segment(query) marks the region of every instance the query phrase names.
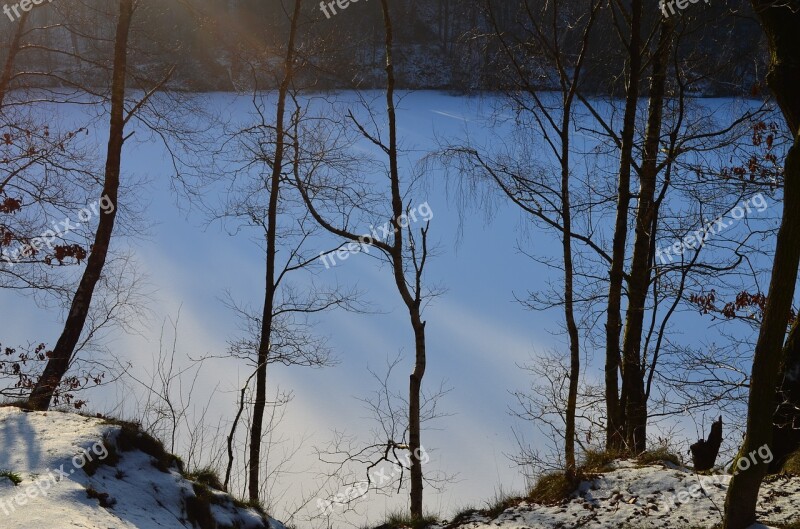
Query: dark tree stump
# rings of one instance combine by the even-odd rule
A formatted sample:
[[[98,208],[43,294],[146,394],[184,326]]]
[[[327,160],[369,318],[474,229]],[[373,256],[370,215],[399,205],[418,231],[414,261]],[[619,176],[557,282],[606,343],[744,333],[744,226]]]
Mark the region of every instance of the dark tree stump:
[[[690,446],[690,449],[693,461],[694,469],[697,471],[711,470],[714,466],[722,441],[722,416],[720,419],[712,424],[710,433],[707,440],[700,440]]]

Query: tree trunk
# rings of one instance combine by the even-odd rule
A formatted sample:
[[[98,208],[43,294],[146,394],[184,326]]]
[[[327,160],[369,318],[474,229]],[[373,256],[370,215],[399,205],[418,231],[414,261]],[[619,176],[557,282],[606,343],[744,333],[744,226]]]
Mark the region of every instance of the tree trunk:
[[[647,406],[644,382],[644,369],[642,363],[641,346],[646,299],[650,280],[652,228],[657,206],[655,200],[658,154],[659,150],[668,59],[672,44],[672,23],[666,21],[661,24],[661,33],[657,50],[653,58],[653,73],[650,84],[648,118],[641,171],[635,227],[635,238],[628,290],[628,304],[623,342],[623,393],[626,397],[625,406],[625,439],[627,447],[638,455],[646,450]]]
[[[262,315],[262,325],[258,351],[255,399],[253,409],[253,420],[251,425],[249,459],[249,477],[248,488],[250,501],[259,501],[261,448],[263,429],[263,420],[266,402],[267,367],[270,349],[275,296],[278,285],[275,282],[278,211],[281,174],[284,156],[285,120],[286,101],[294,71],[295,44],[302,0],[296,0],[292,17],[287,53],[284,65],[284,76],[278,92],[275,127],[276,131],[276,143],[270,183],[270,196],[267,214],[265,299]]]
[[[771,446],[772,440],[776,390],[781,359],[781,350],[796,283],[798,267],[800,263],[800,208],[795,207],[800,201],[800,139],[796,139],[787,158],[783,217],[777,238],[775,256],[766,308],[754,355],[750,387],[746,435],[741,454],[749,454],[764,446]],[[758,494],[762,480],[767,470],[767,464],[758,464],[734,476],[731,482],[726,499],[724,529],[744,529],[756,521],[755,512]]]
[[[619,391],[618,373],[620,368],[620,332],[622,327],[621,310],[621,303],[625,261],[628,224],[628,210],[631,197],[630,186],[635,130],[641,71],[641,29],[642,7],[641,0],[631,0],[631,33],[628,45],[628,78],[625,111],[621,136],[619,176],[618,180],[616,216],[612,246],[612,261],[609,273],[609,289],[607,309],[606,334],[605,386],[607,417],[606,444],[608,450],[618,450],[624,448],[624,403],[625,395],[620,396]]]
[[[109,136],[102,197],[111,205],[100,214],[93,246],[63,329],[43,373],[29,397],[28,406],[35,410],[48,410],[53,395],[70,366],[75,349],[84,327],[96,285],[99,280],[105,264],[116,218],[118,193],[125,121],[124,110],[128,38],[133,12],[133,0],[120,0],[115,40]]]
[[[421,457],[422,455],[420,414],[421,406],[420,402],[422,382],[426,367],[425,322],[421,320],[419,308],[417,307],[411,310],[411,317],[415,338],[415,368],[410,376],[409,395],[409,449],[411,453],[410,478],[411,488],[410,492],[411,514],[412,518],[420,520],[423,516],[423,477]]]
[[[570,369],[565,431],[565,457],[566,475],[570,479],[575,477],[576,467],[575,444],[576,418],[577,399],[580,371],[580,350],[579,335],[574,313],[574,294],[573,279],[574,281],[571,238],[571,205],[569,185],[569,144],[567,127],[569,123],[568,116],[563,123],[562,135],[566,135],[562,141],[562,170],[561,181],[563,232],[562,244],[565,274],[565,318],[569,340],[570,360]],[[565,113],[570,112],[570,106],[566,106]]]
[[[563,255],[565,288],[564,299],[565,320],[569,342],[570,360],[570,368],[568,394],[565,416],[565,474],[570,481],[576,477],[575,441],[577,398],[580,374],[580,349],[579,334],[574,313],[574,271],[572,251],[572,224],[570,188],[570,139],[571,109],[578,83],[578,78],[585,51],[585,46],[569,91],[564,95],[564,108],[561,125],[561,212],[563,223],[562,251]],[[588,38],[588,27],[584,43]],[[592,21],[589,22],[591,28]]]
[[[779,377],[780,383],[777,396],[773,430],[773,442],[772,451],[774,458],[769,467],[769,473],[776,473],[781,470],[788,457],[800,448],[800,394],[800,318],[797,318],[792,326],[783,351],[782,369]]]
[[[753,5],[767,38],[771,56],[768,84],[774,94],[794,138],[794,143],[786,158],[783,217],[776,241],[776,248],[766,308],[755,350],[751,378],[745,441],[740,453],[748,454],[772,443],[774,410],[781,358],[788,318],[794,295],[800,258],[800,185],[800,101],[797,97],[797,88],[800,84],[800,61],[796,52],[800,47],[800,11],[797,1],[786,3],[774,3],[769,0],[752,0]],[[755,512],[760,485],[767,470],[767,464],[757,464],[733,477],[725,501],[724,529],[744,529],[756,521]]]
[[[424,264],[426,248],[423,232],[422,264],[416,266],[415,289],[413,294],[406,280],[404,254],[404,240],[402,228],[398,222],[403,213],[403,196],[401,192],[398,152],[396,108],[394,98],[396,80],[394,71],[393,52],[393,28],[387,0],[382,0],[385,35],[387,89],[386,94],[389,134],[389,145],[388,149],[393,217],[391,223],[394,229],[394,242],[390,252],[396,286],[408,310],[415,338],[415,365],[409,380],[409,446],[411,462],[410,475],[410,513],[412,518],[418,520],[423,517],[423,482],[421,442],[421,387],[426,368],[425,322],[421,319],[421,275]]]

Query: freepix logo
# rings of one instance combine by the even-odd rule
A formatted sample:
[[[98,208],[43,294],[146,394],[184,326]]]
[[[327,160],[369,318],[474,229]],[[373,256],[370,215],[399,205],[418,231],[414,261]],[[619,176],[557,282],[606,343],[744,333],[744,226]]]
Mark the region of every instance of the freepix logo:
[[[56,241],[63,238],[70,233],[81,227],[83,223],[88,223],[93,217],[99,215],[99,211],[110,215],[115,209],[115,205],[108,195],[104,195],[99,201],[89,205],[78,212],[77,218],[83,222],[74,224],[69,217],[58,223],[53,222],[52,227],[38,237],[32,239],[13,251],[3,250],[0,254],[0,267],[6,266],[12,268],[23,259],[36,255],[39,251],[46,247],[52,252],[55,248]]]
[[[341,10],[346,10],[352,3],[356,3],[360,0],[337,0],[329,2],[322,1],[320,4],[320,9],[325,15],[329,20],[332,16],[337,14],[336,6]]]
[[[379,227],[370,226],[370,233],[358,237],[358,242],[351,242],[339,249],[331,252],[321,252],[320,257],[326,269],[329,269],[337,264],[336,257],[341,261],[346,260],[350,255],[362,252],[369,254],[370,252],[369,248],[375,241],[382,242],[386,242],[390,235],[396,234],[399,229],[407,228],[411,222],[418,222],[418,215],[422,222],[430,222],[433,217],[433,212],[427,201],[417,207],[399,216],[394,224],[390,221]]]
[[[717,485],[727,482],[727,476],[718,474],[700,476],[699,482],[683,490],[671,494],[662,492],[662,498],[660,504],[659,512],[666,514],[678,505],[686,503],[691,499],[697,499],[703,496],[708,496],[708,491],[711,485]],[[772,462],[774,458],[773,454],[769,446],[765,444],[760,447],[756,450],[741,455],[736,462],[735,469],[732,473],[735,476],[757,465],[761,462],[768,464]]]
[[[685,9],[692,4],[698,3],[701,0],[660,0],[659,5],[664,17],[667,18],[671,15],[677,14],[675,8],[681,11]],[[706,4],[709,4],[709,0],[704,0]],[[667,9],[669,9],[669,14],[667,10]]]
[[[666,248],[658,247],[655,252],[655,256],[661,264],[671,263],[674,258],[678,258],[688,250],[704,246],[705,242],[712,236],[720,233],[724,230],[754,211],[761,212],[765,211],[769,206],[763,195],[759,193],[738,205],[729,212],[730,221],[726,222],[724,215],[706,223],[699,229],[687,235],[681,240]]]
[[[45,0],[21,0],[20,2],[11,5],[5,4],[3,7],[4,14],[13,22],[21,17],[23,15],[19,12],[30,12],[34,6],[37,6],[45,2]],[[48,4],[53,0],[47,0]]]

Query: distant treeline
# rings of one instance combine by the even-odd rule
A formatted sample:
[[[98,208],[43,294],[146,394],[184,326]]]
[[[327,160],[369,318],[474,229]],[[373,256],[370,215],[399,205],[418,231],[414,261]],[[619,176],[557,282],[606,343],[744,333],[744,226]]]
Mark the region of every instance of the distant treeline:
[[[171,87],[192,91],[225,91],[275,87],[288,34],[287,9],[280,0],[142,0],[140,10],[148,12],[131,36],[137,53],[130,59],[139,66],[175,64]],[[397,73],[399,88],[468,91],[504,89],[507,70],[497,53],[501,45],[496,29],[519,40],[521,10],[542,0],[391,0],[394,8]],[[313,90],[380,87],[384,60],[382,22],[379,2],[342,0],[345,10],[335,8],[337,15],[327,18],[317,1],[306,2],[298,82]],[[704,96],[742,95],[757,89],[766,61],[765,42],[747,1],[715,2],[698,2],[672,16],[678,19],[681,42],[692,62],[692,69]],[[78,67],[72,57],[95,54],[99,64],[110,59],[108,45],[114,34],[107,11],[114,8],[107,0],[59,0],[34,7],[25,23],[29,28],[22,37],[26,47],[16,61],[28,70],[61,71],[62,83],[83,85],[95,75],[83,65]],[[585,92],[611,94],[624,90],[624,57],[619,38],[612,38],[618,26],[607,12],[595,27],[590,64],[583,81]],[[2,16],[2,65],[19,22]],[[274,54],[276,71],[255,70],[248,65]],[[54,83],[52,77],[23,76],[16,84]],[[657,1],[646,7],[646,17],[663,16]],[[542,70],[542,88],[547,89],[552,75]],[[537,69],[536,50],[532,46],[529,68]],[[583,1],[575,0],[574,10],[584,9]]]

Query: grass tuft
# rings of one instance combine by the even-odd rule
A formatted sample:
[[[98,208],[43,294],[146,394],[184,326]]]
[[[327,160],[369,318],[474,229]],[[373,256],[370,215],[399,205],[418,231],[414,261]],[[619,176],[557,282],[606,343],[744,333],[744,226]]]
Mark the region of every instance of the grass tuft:
[[[222,483],[218,475],[216,470],[211,467],[204,467],[184,474],[184,477],[189,480],[211,488],[222,491],[224,490]]]
[[[583,456],[583,463],[579,469],[585,473],[604,473],[613,470],[612,463],[616,460],[625,458],[627,454],[620,451],[611,451],[587,450]]]
[[[682,462],[679,456],[669,451],[666,447],[662,446],[654,450],[644,452],[636,458],[636,462],[641,465],[663,464],[665,462],[669,462],[677,466],[682,466]]]
[[[385,522],[380,527],[387,529],[401,529],[405,528],[414,529],[424,529],[437,523],[437,518],[430,514],[428,514],[418,519],[412,518],[406,511],[397,511],[389,514]]]
[[[462,508],[455,514],[447,525],[445,525],[445,529],[456,527],[463,524],[463,523],[474,515],[482,513],[480,510],[470,505]]]
[[[241,509],[250,509],[254,510],[260,514],[264,517],[268,516],[267,515],[267,511],[263,503],[259,500],[248,499],[246,500],[240,500],[235,498],[231,498],[235,506]]]
[[[115,439],[115,443],[118,449],[123,452],[127,451],[138,450],[147,454],[154,458],[153,465],[162,472],[167,472],[174,466],[183,474],[183,464],[181,459],[167,452],[162,442],[148,433],[144,432],[138,424],[117,419],[112,419],[106,418],[103,423],[118,426],[120,429]]]
[[[16,473],[12,472],[8,470],[0,470],[0,477],[4,477],[10,480],[15,486],[19,486],[22,481],[22,479],[20,475]]]
[[[496,518],[505,511],[510,508],[518,505],[524,500],[520,497],[505,493],[501,488],[500,490],[495,492],[494,498],[486,502],[486,508],[480,511],[480,514],[490,517],[492,519]]]
[[[573,480],[568,479],[564,472],[553,472],[541,476],[529,493],[528,499],[533,502],[545,505],[552,505],[561,503],[570,497],[577,487],[580,482],[580,477]]]
[[[782,473],[794,476],[800,476],[800,450],[798,450],[788,456],[782,467],[781,471]]]

